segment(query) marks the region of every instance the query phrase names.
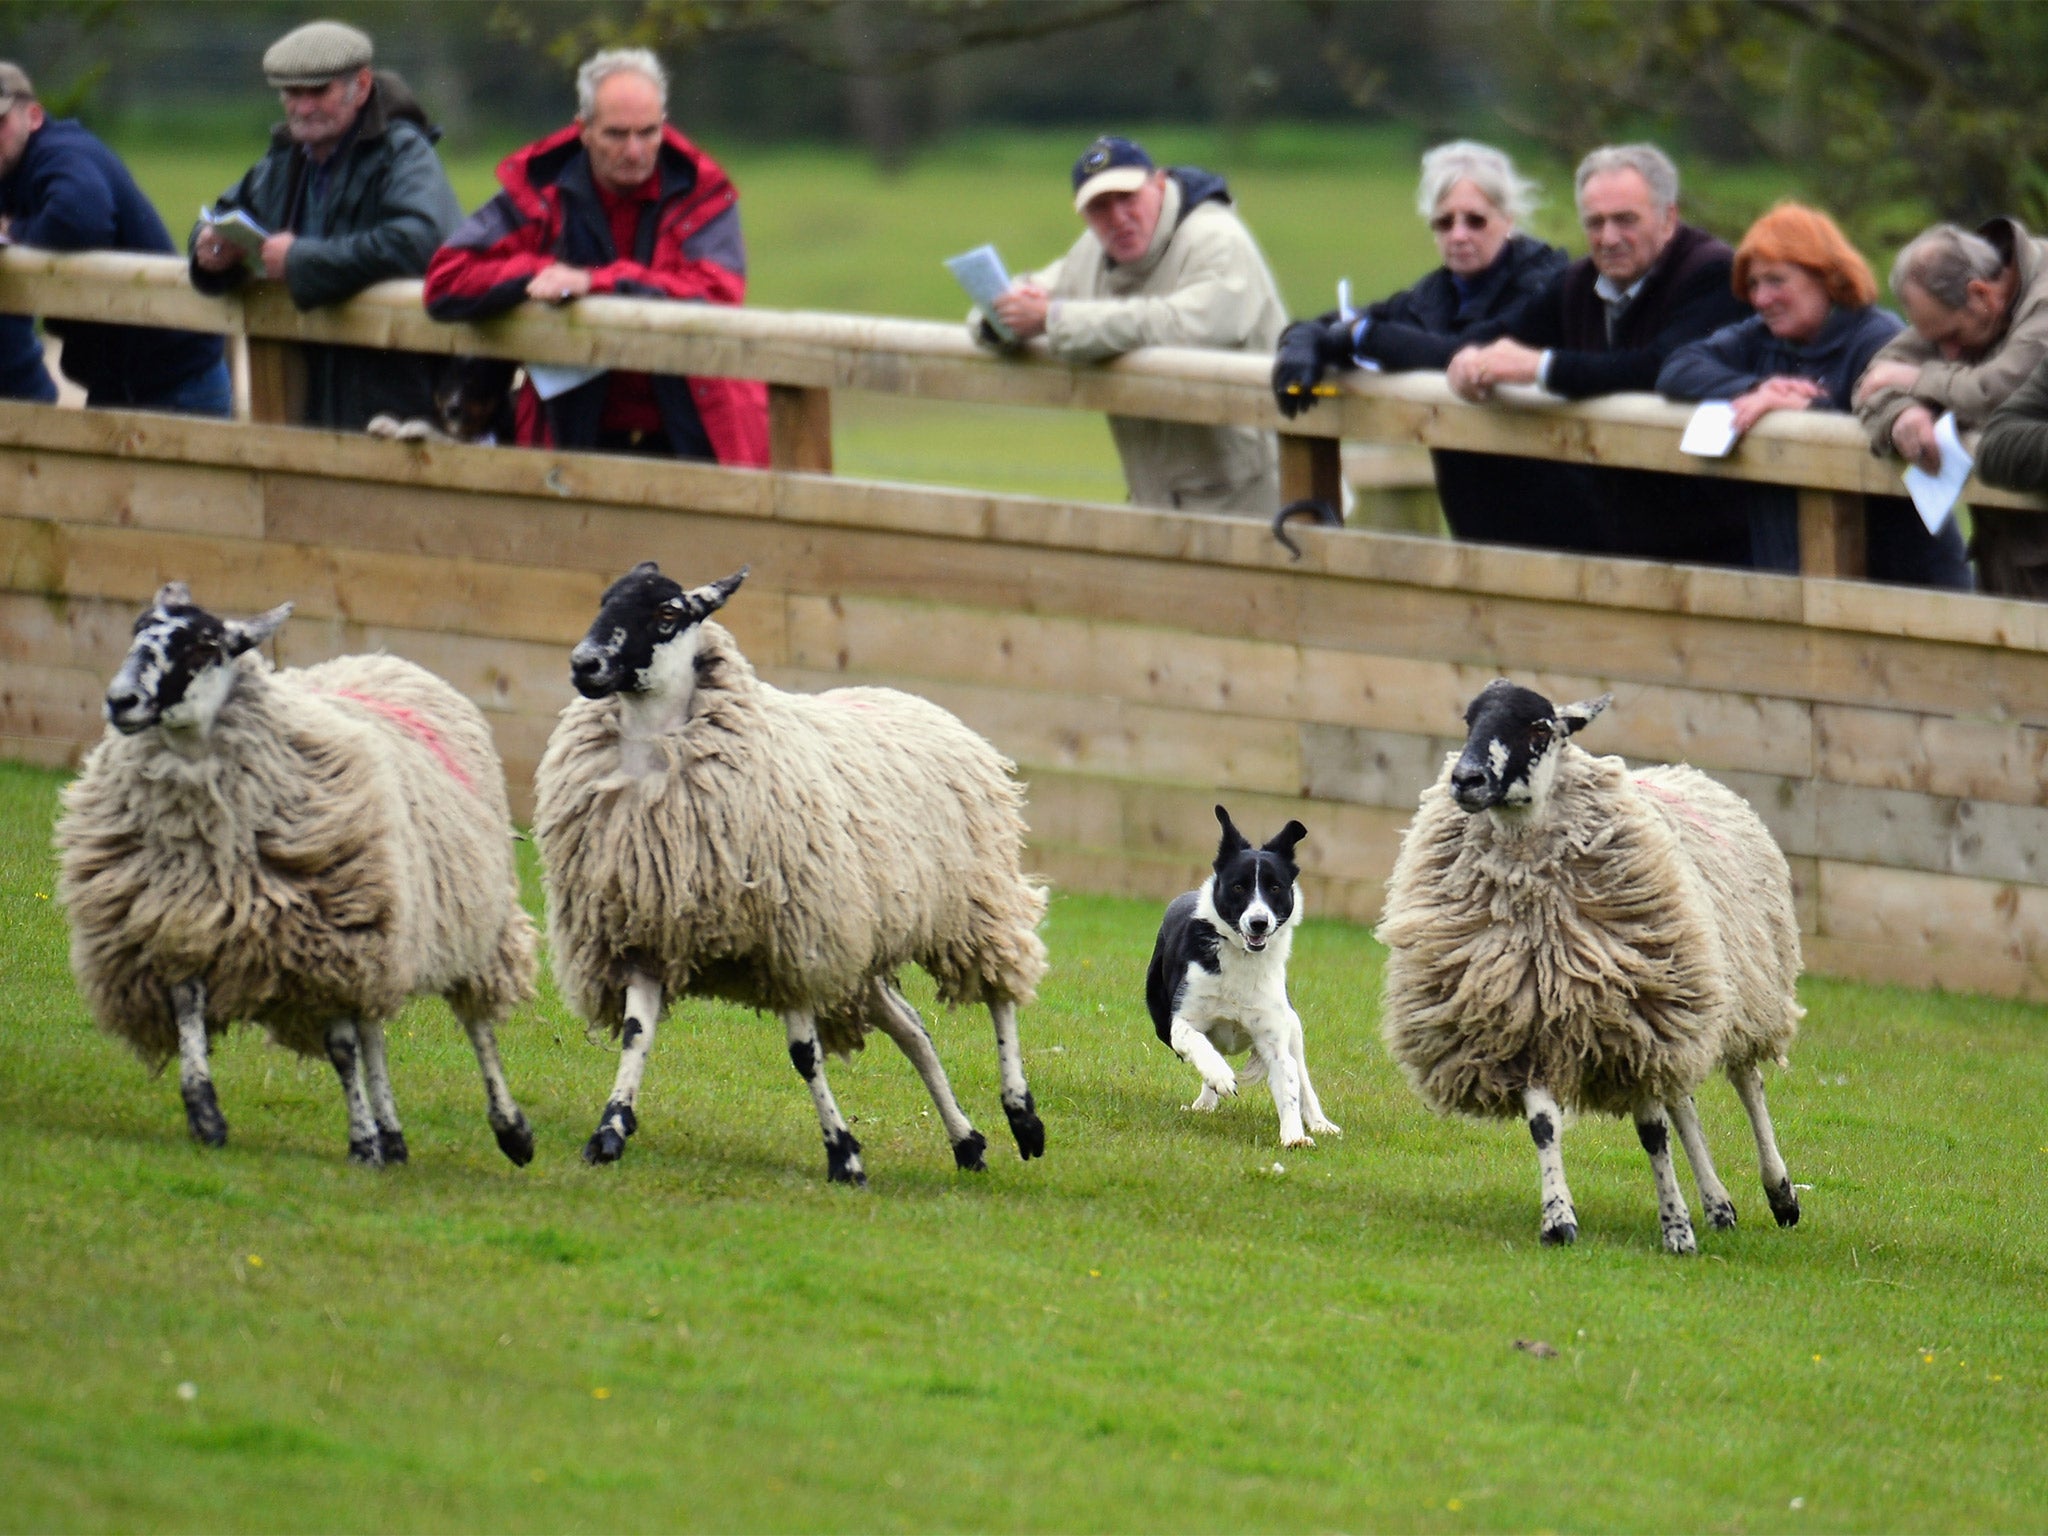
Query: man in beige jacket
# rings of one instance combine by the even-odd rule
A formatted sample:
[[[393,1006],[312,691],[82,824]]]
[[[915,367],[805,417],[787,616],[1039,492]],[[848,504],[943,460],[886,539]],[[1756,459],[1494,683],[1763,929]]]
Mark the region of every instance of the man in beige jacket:
[[[1270,352],[1288,319],[1273,278],[1253,238],[1237,217],[1223,178],[1195,168],[1160,169],[1138,145],[1112,135],[1095,141],[1073,167],[1075,206],[1089,226],[1061,260],[1016,282],[991,308],[1021,343],[1042,335],[1054,356],[1072,363],[1095,363],[1141,346],[1158,345]],[[1277,450],[1271,432],[1114,416],[1108,418],[1133,503],[1186,510],[1270,515],[1279,505]],[[1003,344],[978,310],[969,328],[984,345]]]
[[[1940,466],[1933,428],[1940,413],[1954,411],[1960,431],[1974,431],[2048,359],[2048,241],[2032,238],[2016,220],[2000,217],[1983,224],[1975,235],[1948,223],[1929,228],[1900,251],[1891,273],[1891,288],[1911,324],[1877,353],[1856,386],[1854,404],[1876,454],[1892,451],[1932,472]],[[2048,597],[2048,520],[2036,514],[1975,509],[1972,547],[1981,591],[2011,596]]]

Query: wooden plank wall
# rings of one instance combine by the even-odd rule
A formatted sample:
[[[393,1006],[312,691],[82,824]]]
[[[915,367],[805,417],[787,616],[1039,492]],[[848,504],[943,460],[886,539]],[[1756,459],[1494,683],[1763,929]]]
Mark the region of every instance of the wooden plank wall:
[[[277,643],[286,664],[382,646],[451,678],[489,713],[521,811],[554,714],[570,696],[565,661],[608,579],[644,557],[693,582],[751,563],[754,576],[724,615],[766,676],[806,690],[857,680],[908,686],[956,711],[1015,757],[1029,782],[1036,865],[1064,885],[1161,897],[1194,884],[1212,851],[1216,799],[1255,833],[1301,816],[1310,910],[1370,920],[1415,797],[1460,735],[1463,704],[1502,672],[1560,698],[1617,695],[1585,744],[1642,759],[1694,761],[1751,798],[1791,855],[1813,970],[2013,996],[2048,995],[2048,612],[2032,605],[1783,577],[1597,561],[1379,535],[1305,532],[1306,559],[1291,565],[1258,523],[785,475],[443,445],[419,447],[289,429],[0,405],[0,755],[65,764],[99,734],[99,700],[138,609],[163,580],[182,577],[215,610],[246,614],[290,597],[299,607]]]

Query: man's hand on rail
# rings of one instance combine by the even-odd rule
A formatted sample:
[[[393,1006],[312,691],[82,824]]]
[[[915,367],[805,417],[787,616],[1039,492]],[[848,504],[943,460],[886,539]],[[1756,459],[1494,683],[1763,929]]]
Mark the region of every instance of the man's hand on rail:
[[[218,234],[212,225],[206,225],[194,243],[194,259],[202,269],[213,272],[225,272],[241,264],[243,260],[241,252]]]
[[[1542,352],[1505,337],[1483,346],[1467,347],[1454,356],[1446,374],[1452,390],[1465,399],[1479,401],[1490,398],[1495,388],[1503,384],[1525,384],[1538,382]]]
[[[1824,387],[1812,380],[1789,376],[1770,377],[1731,402],[1734,428],[1738,435],[1745,434],[1765,415],[1776,410],[1805,410],[1826,394]]]
[[[1045,334],[1050,307],[1050,297],[1046,290],[1034,283],[1025,281],[1014,283],[1010,289],[994,301],[992,306],[997,317],[1022,341]]]
[[[1916,404],[1910,406],[1895,420],[1892,430],[1892,442],[1902,457],[1930,473],[1939,473],[1942,458],[1935,434],[1935,417],[1927,406]]]
[[[296,238],[292,232],[281,232],[267,237],[260,248],[260,257],[266,277],[272,281],[284,281],[288,254]]]
[[[552,263],[533,276],[527,286],[527,297],[538,301],[559,305],[589,294],[591,282],[588,270],[559,263]]]
[[[1853,392],[1853,403],[1860,406],[1880,391],[1891,390],[1910,394],[1918,387],[1921,368],[1915,364],[1893,360],[1873,363],[1858,380]]]

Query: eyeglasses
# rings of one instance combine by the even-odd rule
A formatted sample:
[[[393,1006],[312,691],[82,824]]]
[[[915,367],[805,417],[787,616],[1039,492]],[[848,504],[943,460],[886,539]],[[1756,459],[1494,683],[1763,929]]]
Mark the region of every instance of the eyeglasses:
[[[1438,214],[1429,220],[1429,226],[1436,234],[1444,234],[1461,224],[1469,232],[1477,232],[1486,228],[1492,221],[1492,217],[1486,213],[1468,212]]]

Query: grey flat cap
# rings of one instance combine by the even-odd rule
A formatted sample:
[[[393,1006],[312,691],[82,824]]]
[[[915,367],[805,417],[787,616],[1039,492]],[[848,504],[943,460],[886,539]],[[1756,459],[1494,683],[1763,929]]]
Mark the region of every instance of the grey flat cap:
[[[28,75],[18,66],[11,62],[0,61],[0,113],[10,110],[17,101],[35,99],[34,91]]]
[[[354,27],[331,20],[320,20],[302,25],[274,43],[263,56],[263,70],[268,84],[275,88],[321,86],[372,64],[373,46],[370,37]]]

